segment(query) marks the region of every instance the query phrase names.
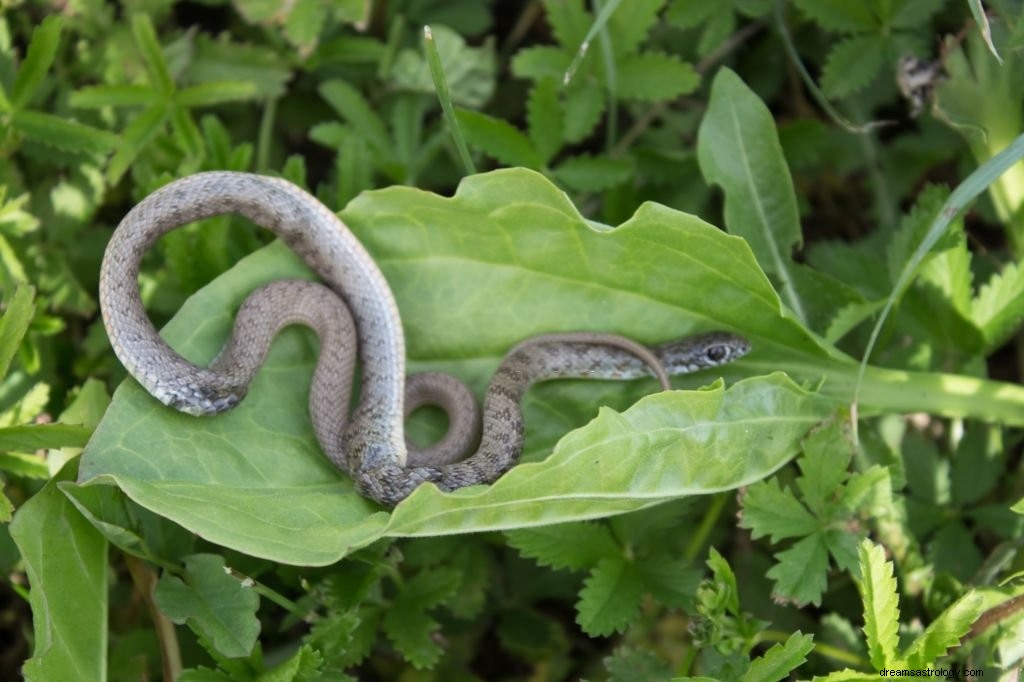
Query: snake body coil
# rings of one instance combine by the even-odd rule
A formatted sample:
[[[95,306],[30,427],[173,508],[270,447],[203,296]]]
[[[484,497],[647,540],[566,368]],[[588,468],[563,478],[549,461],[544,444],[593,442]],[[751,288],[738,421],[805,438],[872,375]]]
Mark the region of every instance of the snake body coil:
[[[655,374],[667,389],[666,375],[720,365],[746,353],[750,345],[741,337],[720,332],[689,337],[651,350],[622,336],[586,332],[545,335],[527,339],[509,352],[494,376],[485,399],[482,437],[476,454],[460,459],[474,440],[477,421],[473,396],[451,376],[430,374],[405,377],[405,344],[397,304],[379,268],[345,225],[317,199],[285,180],[244,173],[215,171],[192,175],[157,190],[132,209],[118,226],[105,252],[100,277],[100,305],[112,346],[127,370],[159,401],[193,415],[215,414],[237,405],[261,365],[275,333],[285,326],[298,323],[312,327],[320,336],[321,350],[310,396],[310,413],[319,443],[330,460],[353,477],[361,493],[389,507],[397,504],[425,480],[447,490],[493,481],[517,462],[522,449],[523,429],[519,401],[531,383],[557,377],[632,378]],[[160,236],[186,223],[226,213],[237,213],[272,231],[305,260],[328,286],[293,279],[275,282],[254,292],[239,309],[230,341],[207,369],[188,362],[161,339],[143,309],[137,282],[142,257]],[[452,427],[442,443],[426,450],[407,449],[403,433],[406,411],[425,403],[440,404],[449,414]],[[363,376],[359,404],[346,421],[357,350]]]

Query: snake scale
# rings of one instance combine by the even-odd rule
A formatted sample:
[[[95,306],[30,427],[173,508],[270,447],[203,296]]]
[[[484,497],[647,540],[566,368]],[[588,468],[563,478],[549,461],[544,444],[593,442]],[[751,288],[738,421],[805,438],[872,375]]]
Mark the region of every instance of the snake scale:
[[[285,180],[245,173],[213,171],[195,174],[173,182],[149,195],[128,213],[113,234],[103,258],[100,279],[100,306],[112,347],[130,374],[150,393],[164,404],[194,415],[215,414],[237,405],[262,363],[275,334],[284,326],[303,323],[317,331],[321,347],[308,404],[318,442],[331,461],[353,478],[360,493],[391,508],[425,481],[447,491],[495,480],[517,462],[524,444],[520,399],[533,382],[559,377],[630,378],[654,375],[668,388],[666,374],[684,373],[728,362],[746,353],[750,344],[740,336],[722,332],[694,335],[652,349],[614,334],[583,332],[540,335],[521,342],[504,357],[486,392],[479,448],[467,457],[478,435],[478,407],[468,389],[451,376],[430,373],[406,377],[404,337],[396,301],[381,271],[347,227],[317,199]],[[326,285],[286,279],[258,289],[240,306],[230,340],[209,367],[199,367],[183,358],[160,338],[143,308],[137,281],[142,257],[160,236],[191,221],[234,212],[275,233],[317,273]],[[441,406],[449,415],[451,428],[442,442],[426,450],[406,446],[403,420],[412,409],[427,403]],[[356,408],[346,420],[357,353],[361,366],[362,383]]]

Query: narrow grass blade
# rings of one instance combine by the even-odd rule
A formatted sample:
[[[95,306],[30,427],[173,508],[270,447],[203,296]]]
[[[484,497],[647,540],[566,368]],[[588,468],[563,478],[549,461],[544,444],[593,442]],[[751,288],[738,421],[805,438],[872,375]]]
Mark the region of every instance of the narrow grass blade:
[[[911,256],[900,274],[872,331],[860,365],[857,379],[854,389],[853,403],[855,409],[859,398],[860,391],[867,365],[881,330],[892,308],[909,285],[923,260],[951,223],[967,204],[984,191],[1007,170],[1024,157],[1024,133],[1016,140],[977,169],[955,189],[932,224],[921,243]]]
[[[433,38],[432,32],[429,26],[424,26],[424,46],[426,57],[434,84],[444,115],[447,124],[459,153],[467,174],[471,175],[476,173],[476,169],[468,150],[465,140],[462,135],[455,114],[449,90],[438,50]]]

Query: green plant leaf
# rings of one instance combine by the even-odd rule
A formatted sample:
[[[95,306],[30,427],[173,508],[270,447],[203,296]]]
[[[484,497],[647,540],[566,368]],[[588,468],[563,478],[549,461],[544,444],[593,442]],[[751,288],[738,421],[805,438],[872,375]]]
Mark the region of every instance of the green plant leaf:
[[[214,105],[231,102],[251,100],[257,98],[260,94],[258,89],[254,83],[247,81],[210,81],[181,89],[174,94],[173,100],[177,105],[188,108]]]
[[[143,66],[146,70],[150,83],[154,90],[165,98],[174,92],[175,87],[169,71],[158,39],[149,15],[143,12],[132,15],[132,32],[137,46],[142,55]]]
[[[592,18],[585,9],[583,2],[565,2],[558,0],[544,0],[545,19],[559,43],[571,53],[575,53],[583,42],[586,35],[592,24]]]
[[[26,424],[7,427],[0,427],[0,451],[16,451],[29,452],[44,448],[83,447],[87,442],[93,431],[92,427],[69,424],[56,423],[54,424]]]
[[[196,85],[208,82],[228,81],[249,83],[257,88],[260,98],[274,99],[284,95],[286,85],[292,76],[291,67],[287,60],[282,60],[279,53],[268,45],[252,45],[229,42],[224,35],[215,40],[201,31],[195,39],[195,53],[183,75],[184,81]]]
[[[694,91],[700,85],[700,78],[691,65],[673,55],[655,52],[646,52],[623,58],[617,65],[617,97],[624,99],[634,99],[644,101],[665,101]]]
[[[32,609],[35,644],[32,658],[25,663],[22,673],[28,682],[47,682],[51,680],[105,680],[108,625],[108,605],[107,544],[103,537],[79,514],[58,488],[60,482],[74,479],[79,461],[75,459],[67,463],[57,475],[39,492],[21,506],[10,526],[10,532],[20,551],[31,587],[29,594]]]
[[[861,577],[857,584],[861,594],[865,619],[864,630],[871,663],[877,669],[891,667],[897,658],[899,609],[896,581],[893,575],[893,564],[885,560],[884,548],[865,539],[859,547],[859,557]]]
[[[324,565],[385,535],[435,535],[536,526],[608,516],[682,497],[732,489],[764,478],[792,458],[807,430],[849,399],[857,363],[827,347],[785,314],[746,244],[689,215],[649,202],[617,229],[586,222],[559,189],[535,172],[515,168],[466,178],[451,198],[403,186],[360,194],[341,215],[381,266],[398,300],[406,333],[410,371],[445,370],[465,379],[480,392],[507,350],[523,338],[544,332],[600,328],[655,343],[707,328],[740,329],[754,344],[751,355],[720,373],[733,380],[758,367],[767,375],[698,391],[675,391],[646,397],[622,413],[598,405],[624,409],[652,390],[655,382],[554,382],[533,388],[524,403],[527,440],[523,461],[495,484],[443,494],[425,485],[389,515],[354,493],[351,482],[328,462],[315,443],[305,404],[317,346],[311,334],[287,329],[278,339],[244,403],[216,419],[196,419],[161,406],[132,381],[122,385],[85,451],[81,482],[116,484],[137,503],[223,546],[286,563]],[[259,285],[284,277],[313,276],[282,244],[275,244],[248,257],[187,302],[163,332],[170,343],[194,361],[207,362],[224,344],[236,307]],[[1023,419],[1018,387],[960,376],[870,370],[861,411],[887,409],[959,412],[1012,422]],[[816,394],[798,386],[776,369],[814,383],[828,377]],[[697,386],[712,381],[720,372],[681,379],[680,386]]]
[[[21,109],[27,105],[42,82],[54,59],[59,42],[62,23],[61,16],[51,15],[46,17],[34,31],[24,60],[20,66],[10,94],[10,105],[15,109]]]
[[[610,188],[627,180],[634,171],[634,166],[630,158],[616,158],[605,156],[578,155],[569,158],[553,169],[554,176],[570,188],[579,191],[598,191]]]
[[[837,418],[827,422],[809,435],[804,444],[804,455],[796,460],[803,474],[797,480],[797,485],[801,492],[805,503],[815,515],[823,516],[827,509],[829,501],[835,498],[848,474],[848,467],[854,453],[850,422],[846,419]]]
[[[506,121],[480,112],[457,108],[455,112],[459,127],[468,143],[481,149],[507,166],[521,166],[538,170],[543,164],[543,159],[527,136]]]
[[[1019,326],[1024,316],[1024,264],[1010,262],[1001,271],[993,275],[986,284],[982,286],[970,307],[973,322],[981,331],[985,340],[986,354],[1004,344]]]
[[[536,560],[539,565],[560,569],[583,570],[591,567],[601,559],[622,553],[606,526],[589,523],[571,523],[508,531],[506,535],[509,545],[517,549],[522,556]]]
[[[835,45],[830,50],[822,72],[821,84],[824,91],[830,98],[840,98],[863,89],[871,82],[881,68],[887,51],[888,37],[877,34],[867,34],[848,37]]]
[[[557,81],[553,78],[539,79],[531,90],[527,104],[527,115],[529,136],[544,165],[548,164],[563,145],[563,112],[559,101]]]
[[[128,106],[143,106],[151,103],[154,98],[154,90],[146,85],[127,85],[101,85],[84,87],[70,94],[70,103],[72,107],[91,109],[96,109],[111,106],[115,107]]]
[[[385,632],[404,657],[418,669],[432,667],[441,656],[442,651],[432,634],[441,626],[428,614],[429,610],[442,603],[453,595],[459,585],[459,575],[449,568],[421,572],[401,587],[391,606],[384,615],[382,623]]]
[[[577,606],[577,622],[585,632],[591,636],[606,636],[616,632],[622,632],[634,617],[640,605],[644,590],[643,584],[634,563],[621,557],[608,557],[599,561],[585,581]]]
[[[633,53],[647,37],[657,23],[659,13],[667,0],[631,0],[611,15],[608,24],[608,32],[612,39],[612,45],[615,55],[620,56]]]
[[[105,131],[54,115],[33,111],[17,111],[12,118],[14,127],[21,133],[37,142],[74,152],[106,153],[112,150],[118,143],[117,135]]]
[[[740,527],[751,529],[754,540],[769,534],[772,543],[784,538],[805,536],[816,531],[819,526],[818,521],[790,491],[782,489],[776,477],[753,484],[748,490],[743,499],[743,509]]]
[[[791,672],[807,661],[806,657],[814,648],[813,635],[804,635],[799,630],[788,637],[785,643],[777,644],[773,646],[761,656],[751,661],[751,665],[741,678],[741,682],[777,682],[788,677]]]
[[[337,113],[341,115],[356,132],[371,148],[376,155],[385,159],[392,158],[392,142],[383,122],[358,90],[345,81],[339,80],[330,80],[322,83],[318,89],[321,95]]]
[[[511,61],[511,71],[516,77],[538,81],[545,79],[550,79],[557,83],[561,83],[563,77],[571,62],[571,56],[565,51],[556,47],[546,46],[531,46],[518,51]]]
[[[601,88],[595,85],[570,89],[565,96],[564,104],[565,122],[564,135],[567,142],[576,143],[582,141],[594,131],[604,115],[607,105],[607,101]]]
[[[220,655],[231,658],[249,656],[260,632],[260,624],[255,615],[260,599],[253,589],[228,573],[222,556],[210,554],[193,554],[184,558],[185,568],[184,579],[166,573],[162,575],[154,591],[154,598],[161,611],[176,624],[187,624],[200,636],[210,643]]]
[[[869,32],[878,29],[878,21],[872,11],[872,5],[867,2],[849,2],[845,0],[794,0],[794,4],[806,15],[826,30],[840,32]]]
[[[0,379],[6,376],[11,363],[24,337],[27,332],[35,311],[34,299],[35,289],[27,284],[19,284],[9,300],[5,301],[3,314],[0,318]],[[7,449],[0,439],[0,450]]]
[[[820,606],[822,595],[827,586],[828,550],[823,534],[819,532],[815,532],[794,543],[792,547],[776,554],[777,563],[765,574],[776,583],[772,595],[776,601],[791,601],[800,606],[810,603]]]
[[[608,673],[608,682],[664,682],[664,680],[674,679],[672,666],[652,651],[642,649],[635,650],[624,647],[618,647],[611,656],[604,659],[603,664]]]
[[[123,133],[121,144],[111,159],[107,169],[107,179],[110,184],[116,184],[123,174],[150,140],[160,131],[169,113],[168,107],[165,103],[159,102],[148,107],[132,120]]]
[[[916,639],[907,649],[904,656],[907,668],[923,669],[945,656],[949,649],[960,644],[960,639],[968,632],[984,610],[985,601],[980,594],[970,591],[954,603],[931,622],[923,634]]]
[[[698,157],[702,172],[709,182],[720,185],[725,193],[725,221],[730,232],[745,237],[763,268],[778,279],[783,299],[800,320],[807,320],[807,313],[793,282],[792,250],[802,243],[796,200],[790,173],[779,142],[772,115],[762,101],[730,69],[722,68],[713,81],[709,104],[700,127],[698,141]]]
[[[452,102],[457,105],[475,109],[482,108],[492,96],[495,86],[496,58],[491,40],[478,47],[469,47],[463,37],[445,25],[431,26],[431,36],[444,71]],[[436,95],[436,89],[430,66],[418,49],[407,49],[400,52],[393,65],[391,75],[395,85],[411,91]]]

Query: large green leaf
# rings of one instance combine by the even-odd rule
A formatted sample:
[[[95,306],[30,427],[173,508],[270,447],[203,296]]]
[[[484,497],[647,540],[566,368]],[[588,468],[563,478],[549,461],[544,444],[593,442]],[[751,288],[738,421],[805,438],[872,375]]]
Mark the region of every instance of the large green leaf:
[[[585,222],[563,193],[537,172],[515,169],[468,177],[451,199],[403,186],[363,193],[342,214],[382,267],[400,304],[412,371],[435,369],[453,372],[481,391],[503,354],[520,339],[542,332],[578,329],[616,330],[650,344],[705,329],[740,329],[754,344],[752,355],[723,372],[730,379],[781,369],[810,380],[828,379],[815,394],[779,374],[750,378],[730,386],[648,396],[621,414],[617,413],[654,389],[654,382],[555,382],[533,389],[524,404],[527,433],[524,461],[495,484],[445,494],[424,486],[390,514],[356,495],[349,480],[330,465],[315,443],[305,406],[316,341],[306,330],[288,330],[279,338],[249,395],[238,409],[215,418],[196,419],[161,406],[132,381],[121,387],[87,448],[79,481],[119,485],[133,501],[215,542],[258,556],[295,564],[326,564],[384,535],[430,535],[533,526],[625,512],[683,496],[730,489],[763,478],[789,460],[808,428],[849,397],[857,364],[821,343],[787,315],[745,243],[689,215],[648,203],[617,229]],[[171,344],[195,361],[209,361],[224,341],[237,305],[259,284],[283,277],[310,277],[308,270],[285,247],[276,243],[246,259],[188,301],[164,332]],[[995,418],[1021,411],[1011,391],[1003,404],[965,396],[948,404],[921,387],[955,379],[993,391],[997,388],[973,379],[871,371],[862,394],[862,412],[900,405],[900,409],[1003,410]],[[698,386],[714,380],[715,372],[680,380],[680,385]]]
[[[71,460],[46,486],[19,509],[11,525],[11,535],[20,549],[31,587],[30,597],[35,637],[33,657],[25,663],[23,673],[26,680],[44,682],[50,680],[106,680],[107,618],[107,542],[79,513],[58,489],[59,482],[74,478],[78,460]]]

